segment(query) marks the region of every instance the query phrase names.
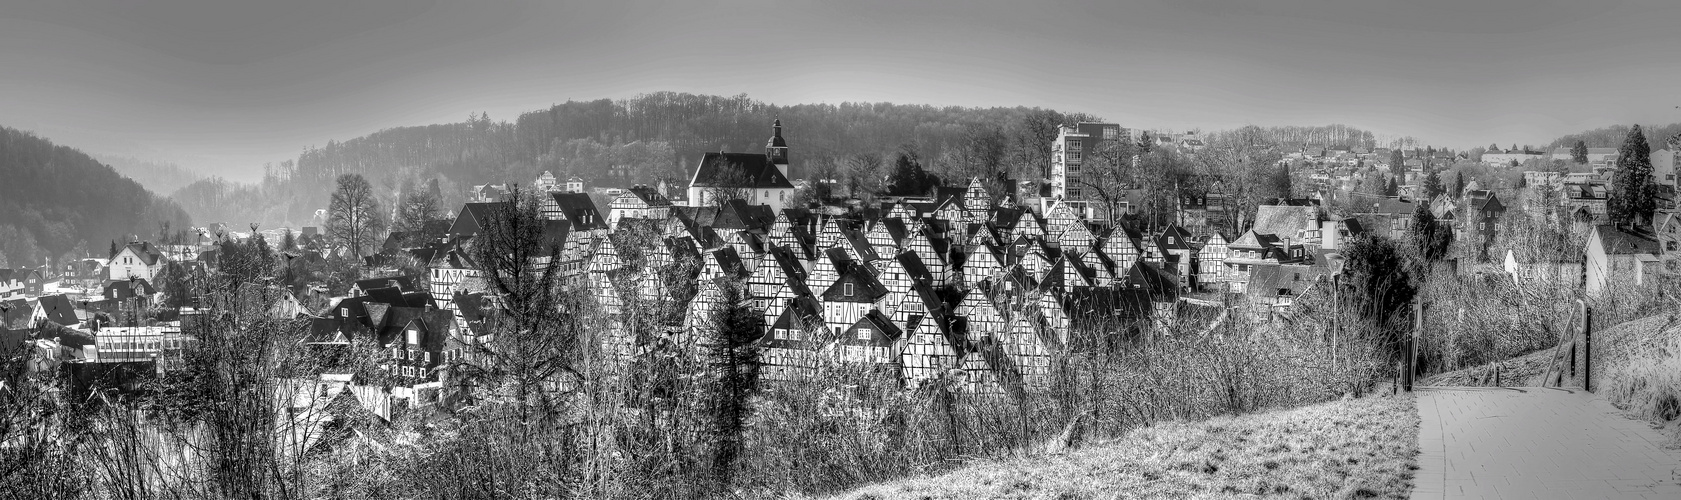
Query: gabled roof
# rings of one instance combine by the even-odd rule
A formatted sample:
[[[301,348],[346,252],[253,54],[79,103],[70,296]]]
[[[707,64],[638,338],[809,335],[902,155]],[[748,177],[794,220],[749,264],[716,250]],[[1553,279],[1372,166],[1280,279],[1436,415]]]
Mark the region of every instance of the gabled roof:
[[[719,210],[711,225],[718,229],[745,230],[750,229],[767,230],[775,221],[775,215],[768,205],[750,205],[744,200],[737,199],[727,201]]]
[[[583,231],[603,229],[608,229],[605,221],[587,193],[554,192],[549,194],[564,216],[577,229]]]
[[[1075,287],[1062,294],[1062,306],[1069,319],[1078,322],[1097,322],[1114,320],[1125,321],[1133,321],[1146,318],[1150,315],[1152,307],[1148,291],[1111,288],[1107,287]]]
[[[856,345],[862,343],[878,346],[888,346],[903,336],[903,331],[878,310],[871,310],[846,330],[840,339],[843,343]],[[872,328],[871,337],[868,341],[858,339],[857,334],[861,328]]]
[[[125,251],[131,251],[141,259],[142,263],[148,266],[156,265],[162,257],[162,253],[158,248],[153,246],[148,242],[130,242],[124,248],[119,250],[119,255]]]
[[[1282,238],[1297,238],[1301,231],[1305,230],[1318,229],[1309,225],[1317,219],[1317,208],[1312,206],[1272,205],[1263,205],[1258,207],[1253,228],[1257,233],[1277,235]]]
[[[49,321],[66,326],[75,326],[82,321],[73,304],[66,295],[59,294],[57,295],[42,296],[38,300],[38,307],[42,310]]]
[[[414,290],[413,277],[409,276],[391,276],[393,277],[374,278],[355,281],[353,287],[359,290],[365,291],[376,288],[394,287],[400,290]]]
[[[621,196],[628,196],[637,198],[649,207],[668,207],[672,205],[671,201],[656,189],[649,186],[634,186]]]
[[[792,184],[771,161],[767,156],[761,153],[723,153],[709,152],[704,155],[691,182],[692,187],[794,188]],[[739,172],[739,176],[732,175],[730,166]]]
[[[109,299],[125,299],[141,295],[151,296],[157,293],[155,287],[144,279],[137,278],[132,280],[109,280],[104,287],[104,296]]]
[[[1191,233],[1176,224],[1170,224],[1158,235],[1157,240],[1158,248],[1164,252],[1172,250],[1192,250]]]
[[[482,228],[482,221],[489,221],[498,210],[505,210],[509,205],[505,202],[491,202],[489,203],[468,203],[464,205],[448,232],[455,235],[476,235]]]
[[[852,302],[874,302],[886,295],[888,291],[875,276],[871,275],[867,267],[861,263],[849,263],[843,266],[837,262],[838,279],[823,293],[822,299],[827,302],[837,301]],[[853,293],[849,297],[846,293],[849,284]]]
[[[713,266],[714,264],[724,276],[735,279],[744,279],[752,275],[745,267],[742,262],[734,247],[728,246],[724,246],[710,252]]]
[[[1614,225],[1596,225],[1594,229],[1601,251],[1608,255],[1658,254],[1660,246],[1657,241],[1643,234],[1636,234],[1624,231]]]

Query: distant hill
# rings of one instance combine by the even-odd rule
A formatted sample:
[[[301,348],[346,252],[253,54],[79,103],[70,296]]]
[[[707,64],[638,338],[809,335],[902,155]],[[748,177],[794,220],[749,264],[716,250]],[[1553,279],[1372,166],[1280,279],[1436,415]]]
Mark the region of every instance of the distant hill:
[[[781,119],[790,148],[791,176],[798,179],[834,160],[862,153],[889,155],[908,146],[942,177],[940,157],[960,149],[981,153],[966,156],[1008,157],[1007,164],[1024,172],[1045,168],[1058,124],[1097,119],[1089,115],[1023,107],[976,108],[876,103],[773,105],[741,96],[727,97],[664,92],[617,100],[571,101],[523,114],[512,121],[494,121],[481,113],[463,122],[394,128],[305,150],[295,161],[282,162],[259,187],[203,179],[175,195],[199,218],[224,215],[228,221],[261,205],[265,225],[306,225],[314,211],[325,207],[337,175],[356,172],[367,178],[388,204],[403,183],[439,179],[446,206],[455,205],[472,184],[507,182],[529,183],[542,171],[583,178],[590,186],[626,186],[667,178],[685,184],[697,160],[708,151],[760,152],[771,134],[771,121]]]
[[[171,193],[206,176],[179,166],[173,163],[147,160],[124,156],[95,154],[95,159],[110,166],[123,175],[138,182],[154,193],[163,194]]]
[[[1543,150],[1548,151],[1558,147],[1571,147],[1579,140],[1584,142],[1587,147],[1608,147],[1613,148],[1621,146],[1630,129],[1630,125],[1614,125],[1607,127],[1600,128],[1563,136],[1549,143]],[[1664,125],[1652,125],[1642,124],[1642,131],[1653,150],[1665,148],[1668,138],[1681,132],[1681,122]]]
[[[0,252],[12,267],[41,264],[46,257],[87,252],[100,258],[106,255],[111,240],[123,239],[130,235],[150,236],[158,234],[160,221],[169,221],[174,229],[186,229],[191,221],[179,206],[150,192],[138,182],[127,178],[83,152],[16,129],[0,127]]]

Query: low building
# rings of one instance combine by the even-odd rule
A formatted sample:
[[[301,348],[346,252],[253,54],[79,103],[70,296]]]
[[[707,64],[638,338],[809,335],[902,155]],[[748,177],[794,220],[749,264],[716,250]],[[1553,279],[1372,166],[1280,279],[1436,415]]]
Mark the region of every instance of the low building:
[[[1615,289],[1627,286],[1640,286],[1654,282],[1656,277],[1663,272],[1659,256],[1661,252],[1658,241],[1650,235],[1637,232],[1632,232],[1610,225],[1595,225],[1591,231],[1584,251],[1586,291],[1590,297],[1597,297]]]

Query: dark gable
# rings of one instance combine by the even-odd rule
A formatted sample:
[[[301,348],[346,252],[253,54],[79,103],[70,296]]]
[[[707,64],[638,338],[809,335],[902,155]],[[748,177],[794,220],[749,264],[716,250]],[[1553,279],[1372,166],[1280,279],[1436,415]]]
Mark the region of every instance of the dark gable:
[[[766,188],[794,188],[792,184],[770,160],[767,156],[761,153],[706,153],[702,159],[691,184],[692,187]],[[734,167],[740,171],[741,177],[747,183],[738,185],[730,181],[729,167]]]

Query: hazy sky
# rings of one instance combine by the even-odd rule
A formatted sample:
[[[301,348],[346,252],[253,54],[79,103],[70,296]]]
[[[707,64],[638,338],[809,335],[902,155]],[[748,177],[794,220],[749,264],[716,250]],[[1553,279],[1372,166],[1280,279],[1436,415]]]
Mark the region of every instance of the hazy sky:
[[[293,158],[302,148],[394,126],[459,121],[480,110],[499,120],[570,99],[620,98],[660,90],[748,96],[776,104],[867,101],[975,106],[1038,106],[1093,113],[1130,127],[1219,129],[1243,125],[1307,125],[1341,123],[1452,147],[1544,142],[1564,133],[1620,123],[1681,122],[1681,3],[1674,0],[1158,0],[1036,3],[992,0],[562,2],[375,0],[5,0],[0,9],[0,122],[88,150],[171,160],[202,170],[248,179],[262,163]]]

